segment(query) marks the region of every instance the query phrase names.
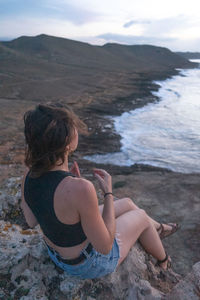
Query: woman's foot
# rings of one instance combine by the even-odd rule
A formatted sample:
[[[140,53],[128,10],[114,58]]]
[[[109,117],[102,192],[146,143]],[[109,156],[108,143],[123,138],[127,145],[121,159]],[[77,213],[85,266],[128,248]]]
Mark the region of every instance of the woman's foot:
[[[171,235],[177,231],[180,227],[178,223],[168,223],[166,224],[160,224],[159,228],[157,230],[161,240],[162,239],[163,239]]]
[[[164,270],[169,270],[167,269],[171,268],[171,260],[170,255],[169,257],[167,253],[166,256],[163,260],[159,260],[157,261],[157,265],[159,266]]]

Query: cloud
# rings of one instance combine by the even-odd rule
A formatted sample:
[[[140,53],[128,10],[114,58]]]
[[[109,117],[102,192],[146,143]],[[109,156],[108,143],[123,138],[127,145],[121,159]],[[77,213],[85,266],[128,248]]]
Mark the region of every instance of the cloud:
[[[130,44],[152,44],[166,42],[164,43],[170,42],[175,40],[177,39],[171,38],[162,38],[146,36],[140,36],[128,35],[124,35],[112,33],[106,33],[99,35],[96,37],[103,39],[107,42],[112,42]]]
[[[58,19],[62,18],[72,22],[73,24],[80,25],[92,22],[97,20],[100,18],[100,14],[89,9],[83,6],[79,5],[72,4],[72,2],[65,1],[59,0],[56,1],[52,0],[42,0],[45,1],[44,7],[48,10],[52,12],[52,16],[56,17]]]
[[[88,23],[98,19],[101,16],[96,12],[92,11],[82,6],[77,6],[73,4],[66,1],[56,0],[58,1],[50,0],[42,0],[38,1],[34,0],[22,0],[18,1],[14,0],[1,0],[0,3],[1,4],[0,15],[1,19],[7,19],[13,17],[13,16],[18,17],[27,17],[34,18],[32,17],[42,18],[46,18],[44,19],[50,18],[60,20],[66,20],[72,22],[73,24],[80,25]]]
[[[174,37],[176,34],[176,32],[180,31],[178,30],[183,30],[187,28],[191,25],[191,19],[188,17],[184,15],[177,15],[177,16],[165,18],[160,19],[152,21],[149,25],[144,27],[144,30],[143,34],[147,36],[160,36],[160,37],[173,35]]]
[[[123,25],[124,28],[128,28],[134,25],[142,25],[142,30],[144,35],[149,36],[158,36],[158,35],[163,37],[168,35],[168,36],[172,35],[175,36],[176,32],[178,32],[181,30],[185,30],[197,23],[197,19],[192,19],[187,16],[183,15],[176,15],[176,16],[165,18],[147,20],[149,19],[141,19],[131,20]]]
[[[135,22],[134,21],[130,21],[126,23],[122,26],[125,28],[131,27],[134,23],[135,25]]]
[[[166,2],[158,0],[150,0],[149,6],[146,5],[147,0],[135,0],[137,1],[126,0],[94,1],[88,0],[0,0],[0,36],[5,39],[17,37],[21,35],[35,35],[43,33],[51,35],[64,37],[101,45],[107,42],[114,42],[128,44],[150,44],[167,47],[174,49],[180,50],[184,49],[191,50],[196,46],[196,51],[200,51],[199,42],[200,20],[198,14],[197,5],[194,7],[195,0],[188,2],[182,1],[181,6],[173,0]]]
[[[43,33],[46,34],[56,36],[64,37],[73,39],[73,35],[76,33],[72,30],[76,27],[69,22],[64,20],[57,21],[59,20],[49,18],[41,19],[42,18],[18,17],[13,17],[12,19],[0,20],[1,36],[3,37],[12,38],[10,39],[15,38],[23,35],[32,36],[38,35]]]
[[[132,20],[128,22],[123,25],[124,28],[128,28],[135,24],[149,24],[152,22],[148,20]]]
[[[155,45],[156,46],[165,47],[173,51],[199,51],[200,53],[200,39],[189,38],[184,40],[180,39],[177,37],[173,37],[145,36],[146,35],[141,36],[127,35],[111,33],[106,33],[99,35],[95,38],[101,39],[102,44],[109,43],[117,43],[130,45],[141,44]]]

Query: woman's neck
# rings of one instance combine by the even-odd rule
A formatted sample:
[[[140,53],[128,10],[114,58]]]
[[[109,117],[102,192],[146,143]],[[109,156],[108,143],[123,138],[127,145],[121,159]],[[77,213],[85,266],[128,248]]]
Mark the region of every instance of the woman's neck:
[[[64,163],[60,165],[60,161],[58,161],[56,165],[52,168],[49,170],[52,171],[60,170],[69,172],[68,161],[68,159],[65,159]]]

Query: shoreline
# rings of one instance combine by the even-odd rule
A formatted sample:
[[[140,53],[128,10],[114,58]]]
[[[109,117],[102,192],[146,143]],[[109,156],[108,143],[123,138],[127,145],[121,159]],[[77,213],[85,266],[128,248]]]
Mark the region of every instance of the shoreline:
[[[152,82],[156,80],[164,80],[178,74],[180,71],[171,69],[164,72],[155,71],[142,73],[143,72],[137,72],[117,74],[108,81],[101,83],[101,90],[104,86],[104,92],[92,90],[89,97],[89,91],[78,96],[77,100],[70,104],[72,108],[88,126],[94,132],[88,137],[80,137],[78,148],[72,158],[79,161],[81,168],[88,170],[89,161],[83,159],[83,156],[90,155],[98,153],[103,154],[110,152],[116,152],[120,151],[121,145],[120,141],[122,137],[114,130],[113,122],[110,117],[114,116],[118,116],[127,111],[142,107],[150,103],[158,101],[158,97],[151,94],[151,91],[157,91],[160,86]],[[0,163],[0,186],[2,186],[6,177],[23,174],[24,166],[24,143],[22,118],[25,111],[34,107],[39,103],[38,100],[30,99],[12,99],[12,105],[10,108],[11,99],[3,98],[0,97],[1,112],[0,117],[0,128],[2,135],[0,143],[0,150],[1,154]],[[145,166],[141,165],[138,169],[152,170],[151,166]],[[128,167],[121,167],[120,170],[126,174]],[[110,166],[109,170],[115,170],[114,166]],[[47,102],[41,100],[41,104]],[[65,102],[61,97],[61,101]],[[158,170],[154,166],[153,169]]]
[[[182,76],[188,76],[181,73],[188,69],[183,68],[178,70],[170,76],[154,79],[153,77],[153,82],[149,80],[145,82],[145,80],[139,84],[140,88],[140,94],[145,94],[145,96],[137,97],[137,95],[132,94],[128,96],[123,98],[121,97],[116,99],[114,107],[112,114],[102,115],[100,121],[100,117],[96,116],[96,120],[100,122],[100,131],[97,125],[97,129],[95,132],[96,138],[99,148],[93,149],[89,149],[82,157],[87,156],[86,160],[90,161],[89,157],[95,155],[100,155],[96,159],[91,157],[91,162],[96,164],[95,160],[98,161],[98,165],[105,164],[104,159],[101,155],[107,154],[111,155],[115,153],[122,153],[122,146],[121,140],[123,140],[123,132],[118,132],[115,126],[115,117],[122,115],[126,112],[134,111],[139,108],[143,108],[148,111],[149,104],[154,102],[153,106],[149,105],[153,108],[155,104],[163,100],[161,95],[159,98],[159,94],[154,92],[159,91],[162,86],[162,83],[168,79],[172,79],[179,78]],[[135,164],[140,166],[141,169],[145,169],[149,166],[151,170],[155,167],[155,170],[160,169],[165,169],[172,172],[186,174],[196,174],[200,173],[198,169],[193,169],[177,168],[170,167],[166,165],[160,166],[159,164],[148,162],[143,161],[134,163],[134,160],[128,164],[124,164],[124,166],[129,166],[133,167]],[[105,160],[108,165],[113,163],[116,167],[120,165],[123,170],[123,164],[117,164],[117,160],[122,156],[120,154],[116,161],[110,162],[105,156]],[[121,104],[121,99],[123,99],[123,104],[122,109],[119,114],[118,108]],[[90,144],[93,148],[93,142],[92,144],[89,139]],[[141,85],[143,88],[142,93],[141,90]],[[92,111],[95,109],[92,107]],[[111,111],[108,108],[107,111]],[[124,122],[127,122],[124,118]],[[131,143],[130,137],[129,142]],[[92,142],[94,140],[91,138]],[[134,131],[132,134],[134,135]],[[98,144],[98,140],[100,141]]]
[[[83,117],[87,124],[90,129],[93,125],[93,118],[95,121],[94,132],[88,137],[81,137],[79,142],[79,146],[76,153],[74,157],[76,159],[80,159],[82,165],[89,164],[89,163],[96,164],[87,160],[83,158],[85,155],[89,156],[95,154],[103,154],[119,152],[121,151],[121,137],[119,133],[115,130],[114,125],[112,118],[122,115],[124,112],[128,112],[136,109],[141,108],[151,103],[160,102],[159,97],[152,94],[153,91],[158,91],[161,86],[152,81],[163,81],[168,79],[176,75],[180,74],[180,70],[174,70],[174,72],[158,75],[154,78],[145,78],[138,80],[139,89],[138,93],[132,93],[128,96],[121,97],[117,97],[110,105],[106,103],[106,108],[101,106],[101,102],[97,105],[93,105],[87,108],[87,113],[94,117],[88,118],[83,113]],[[156,171],[171,172],[175,172],[171,170],[166,168],[158,167],[146,164],[134,164],[130,166],[120,166],[109,164],[105,165],[109,165],[109,169],[113,169],[120,168],[121,171],[127,173],[127,169],[130,168],[133,170]],[[86,148],[86,144],[90,144],[90,149]],[[99,166],[103,166],[106,164],[98,163]]]
[[[89,165],[96,164],[82,158],[86,155],[101,154],[116,152],[120,152],[121,146],[121,135],[115,130],[112,117],[119,116],[123,113],[132,110],[144,107],[145,105],[159,101],[159,97],[152,94],[152,91],[158,91],[160,85],[154,83],[154,81],[163,81],[176,75],[180,74],[180,70],[174,69],[163,72],[149,72],[145,73],[137,72],[133,73],[127,78],[128,74],[123,77],[122,81],[125,85],[129,84],[129,94],[124,87],[120,92],[120,96],[114,96],[118,91],[114,87],[111,94],[107,95],[107,91],[99,98],[99,94],[93,93],[91,102],[87,105],[85,105],[87,94],[83,96],[83,101],[82,105],[75,103],[71,106],[74,110],[88,126],[92,131],[89,137],[85,137],[80,136],[78,148],[71,158],[79,161],[81,168],[87,170]],[[0,150],[2,153],[2,157],[0,160],[0,169],[7,175],[0,175],[0,186],[7,176],[14,176],[15,172],[19,175],[24,168],[23,164],[24,154],[23,128],[22,127],[22,116],[24,112],[38,104],[38,101],[30,100],[25,101],[25,99],[19,100],[13,101],[13,106],[17,113],[14,117],[11,124],[16,122],[16,126],[11,133],[9,130],[9,122],[6,130],[6,134],[2,133],[2,141],[0,144]],[[171,172],[175,172],[170,169],[141,164],[136,164],[129,166],[115,166],[110,164],[106,164],[113,174],[117,174],[117,168],[124,174],[130,173],[127,169],[134,170],[154,171]],[[4,120],[7,110],[7,99],[0,98],[0,102],[3,106],[2,115],[2,124],[4,124]],[[97,164],[99,167],[104,166],[104,164]],[[102,97],[105,97],[105,101],[102,101]],[[8,140],[8,136],[12,137]],[[132,84],[130,87],[130,80]],[[11,111],[10,115],[13,117]]]

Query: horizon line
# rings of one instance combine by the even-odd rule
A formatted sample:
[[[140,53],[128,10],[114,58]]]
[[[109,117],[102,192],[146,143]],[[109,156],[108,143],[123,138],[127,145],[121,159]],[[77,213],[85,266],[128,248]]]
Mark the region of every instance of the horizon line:
[[[106,42],[105,44],[101,45],[94,44],[87,42],[61,36],[57,36],[44,33],[39,33],[41,34],[33,35],[22,35],[15,37],[1,37],[0,35],[0,43],[3,42],[10,42],[16,39],[24,37],[36,37],[44,35],[45,36],[53,37],[58,38],[65,39],[82,43],[88,44],[92,46],[99,46],[99,47],[103,46],[107,44],[113,44],[129,46],[142,45],[144,46],[145,45],[157,47],[166,48],[173,52],[193,53],[200,53],[200,51],[196,50],[195,51],[185,50],[172,50],[169,48],[165,46],[159,46],[152,44],[142,44],[140,43],[132,44],[116,42]]]

